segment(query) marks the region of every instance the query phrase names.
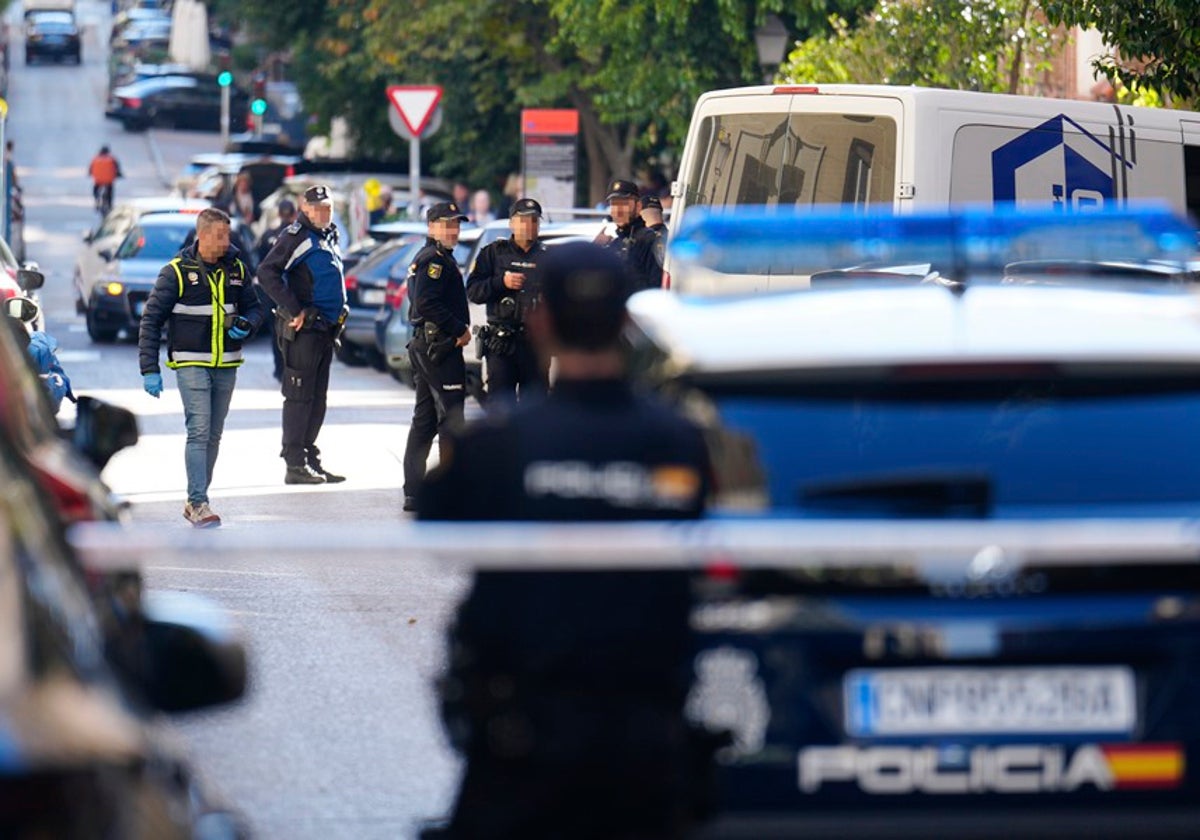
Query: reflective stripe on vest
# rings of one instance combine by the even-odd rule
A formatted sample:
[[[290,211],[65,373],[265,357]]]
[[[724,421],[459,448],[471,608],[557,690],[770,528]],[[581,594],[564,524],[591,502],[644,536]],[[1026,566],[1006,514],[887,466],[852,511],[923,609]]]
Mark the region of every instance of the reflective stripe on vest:
[[[227,315],[237,315],[237,305],[225,302],[225,289],[226,273],[222,267],[210,274],[201,265],[200,270],[208,282],[211,298],[208,304],[184,304],[177,301],[172,310],[172,314],[207,318],[211,319],[210,336],[210,348],[208,352],[189,350],[172,350],[166,366],[172,369],[185,366],[236,367],[242,364],[244,357],[241,350],[224,351],[225,320]],[[184,279],[181,266],[182,258],[177,256],[169,263],[177,275],[179,300],[184,296]],[[240,275],[245,281],[245,268],[239,259],[234,263],[241,267]]]

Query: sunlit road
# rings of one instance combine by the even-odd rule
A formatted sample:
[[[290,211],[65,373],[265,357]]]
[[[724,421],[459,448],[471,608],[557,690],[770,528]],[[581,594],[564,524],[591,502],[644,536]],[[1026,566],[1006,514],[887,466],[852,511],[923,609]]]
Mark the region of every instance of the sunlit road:
[[[252,685],[247,701],[230,708],[177,721],[208,784],[245,814],[257,836],[272,838],[386,838],[413,836],[415,821],[443,812],[458,769],[443,743],[430,686],[442,656],[441,625],[462,581],[419,562],[344,553],[322,558],[296,558],[280,553],[251,560],[204,556],[152,558],[147,569],[150,585],[208,594],[233,613],[247,633],[252,659]],[[127,176],[117,184],[117,198],[161,194],[186,160],[195,153],[218,150],[218,135],[157,130],[133,135],[105,118],[108,3],[80,0],[77,14],[87,25],[83,66],[24,65],[19,26],[15,26],[8,124],[28,213],[26,232],[28,259],[38,262],[48,278],[41,299],[75,389],[128,407],[139,415],[142,441],[113,460],[104,475],[132,504],[135,523],[184,530],[183,414],[170,372],[160,401],[143,394],[134,343],[92,345],[74,308],[72,274],[83,231],[95,225],[86,166],[101,144],[109,144]],[[327,466],[350,476],[344,485],[286,489],[278,450],[280,396],[271,375],[269,347],[259,340],[242,369],[211,494],[226,529],[250,529],[260,522],[319,522],[350,536],[356,522],[400,520],[401,459],[412,405],[412,393],[381,373],[335,365],[330,414],[321,441]],[[10,25],[19,21],[20,4],[9,12]]]

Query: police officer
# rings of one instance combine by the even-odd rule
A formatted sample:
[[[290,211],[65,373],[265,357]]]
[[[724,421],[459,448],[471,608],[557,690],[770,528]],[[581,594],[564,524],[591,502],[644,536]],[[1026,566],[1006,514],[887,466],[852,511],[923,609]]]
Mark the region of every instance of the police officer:
[[[488,324],[480,334],[487,366],[488,398],[510,403],[516,400],[518,385],[522,399],[531,392],[545,392],[548,387],[548,368],[538,358],[528,340],[524,323],[527,314],[537,303],[536,266],[547,248],[538,238],[542,208],[533,198],[522,198],[513,203],[510,213],[511,238],[499,239],[481,249],[468,277],[466,291],[470,301],[486,305]]]
[[[467,217],[455,201],[434,204],[427,213],[428,239],[410,266],[407,280],[413,337],[408,346],[416,399],[404,457],[404,511],[415,510],[417,493],[425,477],[426,463],[434,436],[439,436],[439,451],[444,455],[448,427],[462,422],[465,396],[465,367],[462,349],[471,339],[468,304],[462,276],[452,253],[458,242],[461,224]]]
[[[679,837],[687,828],[692,741],[682,713],[688,681],[688,581],[678,572],[479,572],[451,630],[449,673],[441,688],[447,727],[468,762],[453,816],[442,837]],[[700,430],[667,406],[637,391],[628,379],[620,339],[629,289],[626,269],[616,254],[591,243],[568,243],[550,250],[540,262],[543,301],[526,322],[539,353],[557,358],[558,374],[553,391],[456,433],[441,463],[421,490],[419,517],[440,520],[589,520],[686,519],[700,516],[707,489],[707,458]]]
[[[653,253],[660,269],[664,261],[666,240],[668,231],[664,219],[663,207],[660,198],[654,195],[642,195],[640,199],[640,217],[649,233],[653,234]]]
[[[626,265],[633,284],[633,291],[649,288],[660,288],[662,283],[662,263],[655,256],[656,235],[648,230],[639,213],[640,191],[635,182],[619,179],[611,182],[607,198],[611,218],[616,227],[614,236],[604,231],[596,237],[596,243],[617,251]]]
[[[327,185],[315,185],[303,193],[299,217],[283,231],[259,267],[257,280],[276,305],[276,329],[284,364],[281,456],[286,463],[285,484],[337,483],[346,479],[323,468],[316,442],[325,417],[330,368],[334,345],[346,315],[346,297],[342,265],[337,245],[337,231],[332,222],[332,196]]]

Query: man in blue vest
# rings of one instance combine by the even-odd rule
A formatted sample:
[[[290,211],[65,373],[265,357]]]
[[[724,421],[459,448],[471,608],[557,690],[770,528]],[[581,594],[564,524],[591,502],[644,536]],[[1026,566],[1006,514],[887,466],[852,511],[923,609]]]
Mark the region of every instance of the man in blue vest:
[[[276,327],[284,362],[282,389],[284,400],[282,419],[282,456],[286,463],[285,484],[337,483],[346,479],[323,468],[316,441],[325,418],[330,369],[334,346],[347,312],[345,286],[336,228],[332,223],[332,194],[326,185],[315,185],[304,192],[300,204],[300,216],[282,232],[258,269],[259,284],[276,305]]]
[[[166,366],[176,371],[177,383],[183,403],[187,433],[185,452],[188,500],[182,514],[194,527],[219,527],[221,518],[210,509],[208,494],[225,421],[236,382],[237,369],[243,362],[242,342],[261,324],[262,311],[248,272],[230,240],[230,218],[217,208],[207,208],[197,216],[195,241],[162,268],[145,306],[139,329],[139,362],[146,392],[157,399],[164,388],[158,355],[164,326],[170,323]]]

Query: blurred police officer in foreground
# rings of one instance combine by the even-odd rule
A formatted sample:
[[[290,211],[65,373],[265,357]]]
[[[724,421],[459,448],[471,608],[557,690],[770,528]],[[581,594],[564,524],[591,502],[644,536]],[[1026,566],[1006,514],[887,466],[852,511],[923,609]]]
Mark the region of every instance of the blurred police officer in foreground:
[[[439,451],[444,454],[448,428],[462,422],[465,396],[465,367],[462,349],[471,338],[467,299],[462,276],[452,253],[458,242],[461,224],[467,217],[456,202],[442,202],[432,206],[427,213],[428,239],[411,264],[407,280],[413,336],[408,346],[416,400],[404,458],[404,510],[415,510],[418,491],[424,479],[427,459],[435,435],[439,436]]]
[[[297,213],[295,204],[289,199],[280,200],[277,206],[279,224],[265,231],[259,239],[256,248],[259,263],[263,261],[283,232],[295,222]],[[283,370],[283,362],[282,353],[274,325],[276,320],[272,317],[265,320],[272,338],[273,364],[273,377],[282,384]],[[256,277],[255,288],[264,307],[271,309],[272,303],[269,297],[263,290]]]
[[[527,337],[525,319],[537,302],[537,263],[547,250],[538,237],[543,208],[533,198],[522,198],[513,203],[510,213],[511,238],[497,240],[480,250],[467,280],[466,292],[470,301],[486,305],[488,325],[479,329],[479,341],[487,363],[488,399],[510,402],[516,401],[518,385],[522,399],[532,392],[546,392],[548,385],[548,367],[540,361]]]
[[[324,469],[316,442],[325,417],[330,370],[334,346],[346,315],[346,297],[341,259],[337,248],[337,231],[332,222],[332,196],[327,185],[316,185],[306,190],[301,200],[300,216],[282,232],[258,269],[258,282],[276,305],[276,331],[284,364],[282,390],[284,401],[282,416],[282,456],[286,462],[285,484],[337,483],[345,478]]]
[[[616,227],[614,236],[603,230],[594,241],[619,253],[629,273],[633,286],[633,291],[662,287],[662,262],[655,257],[655,245],[657,238],[654,233],[648,230],[640,215],[639,187],[632,181],[618,179],[611,182],[608,197],[611,218]]]
[[[682,836],[689,822],[695,748],[682,711],[689,679],[688,580],[682,572],[493,572],[479,572],[451,631],[449,672],[441,688],[445,725],[468,764],[450,825],[438,837],[672,838]],[[539,263],[543,300],[526,321],[538,352],[557,358],[558,374],[553,390],[456,433],[422,490],[418,513],[423,520],[589,520],[692,519],[701,515],[707,489],[707,460],[700,430],[667,406],[637,391],[627,377],[620,339],[629,289],[626,270],[616,254],[591,243],[571,243],[551,249]]]

